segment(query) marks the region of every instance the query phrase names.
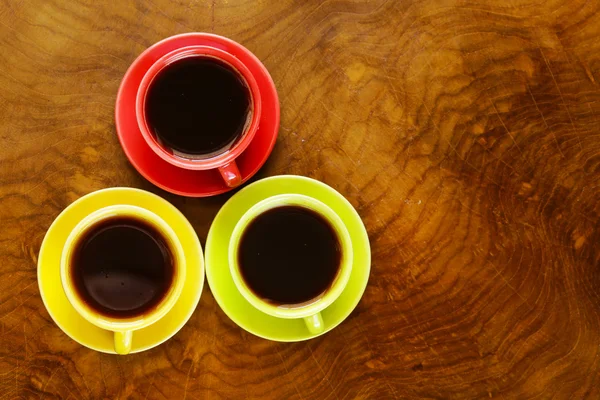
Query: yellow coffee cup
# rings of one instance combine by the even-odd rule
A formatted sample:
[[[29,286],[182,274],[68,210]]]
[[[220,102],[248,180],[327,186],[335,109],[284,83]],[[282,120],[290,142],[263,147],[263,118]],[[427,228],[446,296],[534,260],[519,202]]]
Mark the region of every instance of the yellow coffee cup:
[[[128,354],[131,350],[133,335],[133,331],[148,327],[166,315],[176,303],[182,292],[186,275],[185,260],[183,248],[174,230],[162,218],[150,211],[140,207],[131,205],[113,205],[96,210],[80,221],[70,233],[64,245],[61,257],[60,272],[61,280],[64,291],[69,301],[78,313],[89,322],[103,329],[114,332],[114,349],[119,354]],[[143,314],[127,318],[121,318],[104,314],[93,308],[79,295],[76,289],[72,272],[74,251],[80,240],[90,229],[108,219],[121,217],[137,219],[149,225],[159,233],[168,247],[172,257],[173,277],[169,288],[158,304]]]
[[[321,311],[328,307],[341,295],[349,280],[351,274],[353,261],[353,252],[351,239],[348,231],[343,221],[332,209],[320,201],[308,196],[297,194],[283,194],[270,197],[254,205],[239,219],[233,231],[229,244],[228,255],[231,275],[238,290],[249,303],[260,311],[275,317],[291,319],[303,319],[307,328],[311,333],[316,334],[323,332],[324,326]],[[316,213],[329,222],[339,241],[341,252],[341,258],[338,272],[329,288],[311,300],[298,304],[274,304],[259,297],[250,289],[243,278],[238,257],[241,239],[246,229],[253,220],[270,209],[284,206],[295,206],[305,208]]]

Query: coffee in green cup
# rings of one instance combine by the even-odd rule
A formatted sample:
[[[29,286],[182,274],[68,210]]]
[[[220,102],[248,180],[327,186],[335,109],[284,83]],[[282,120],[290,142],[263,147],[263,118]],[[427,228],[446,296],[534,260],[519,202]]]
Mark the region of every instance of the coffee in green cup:
[[[236,287],[248,302],[260,311],[275,317],[293,319],[304,319],[308,330],[316,335],[324,330],[321,312],[338,298],[348,282],[352,268],[353,256],[351,240],[345,224],[333,210],[323,203],[313,198],[297,194],[282,194],[265,199],[252,207],[237,222],[229,243],[229,261],[231,273]]]

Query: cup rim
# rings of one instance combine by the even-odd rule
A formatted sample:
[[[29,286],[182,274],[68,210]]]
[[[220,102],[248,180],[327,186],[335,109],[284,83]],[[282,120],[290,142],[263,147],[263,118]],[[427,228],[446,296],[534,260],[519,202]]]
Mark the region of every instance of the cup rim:
[[[60,275],[62,287],[68,300],[78,313],[89,322],[103,329],[118,332],[142,329],[156,322],[170,311],[183,291],[186,272],[184,251],[177,235],[167,222],[153,212],[138,206],[130,205],[111,205],[96,210],[85,217],[72,229],[67,238],[62,250],[60,266]],[[126,318],[119,318],[105,315],[93,309],[85,303],[76,292],[73,286],[70,271],[70,262],[74,247],[80,237],[91,228],[102,221],[119,216],[126,216],[140,218],[158,230],[166,241],[172,253],[174,270],[173,282],[168,292],[161,301],[148,312],[137,316]]]
[[[235,226],[229,241],[228,254],[229,267],[234,282],[238,290],[249,303],[259,310],[274,317],[294,319],[307,317],[319,313],[333,303],[341,294],[345,288],[351,275],[353,260],[353,252],[351,239],[345,223],[329,206],[314,198],[299,194],[282,194],[272,196],[257,203],[244,213]],[[238,260],[238,251],[241,237],[251,221],[268,210],[287,205],[291,205],[303,207],[317,213],[331,224],[339,240],[342,253],[339,270],[331,286],[322,293],[314,298],[303,303],[293,304],[272,304],[258,297],[246,284],[239,269]]]
[[[195,45],[178,48],[168,53],[156,60],[145,73],[137,90],[135,110],[137,124],[144,140],[157,155],[172,165],[189,170],[203,170],[214,169],[229,164],[239,156],[249,145],[253,139],[258,129],[262,110],[262,101],[259,86],[249,68],[239,59],[230,53],[219,48],[206,45]],[[221,153],[205,159],[188,159],[177,156],[168,151],[159,143],[151,132],[145,116],[145,104],[147,95],[152,82],[161,71],[173,62],[183,59],[192,57],[205,58],[214,58],[225,63],[236,71],[246,84],[250,93],[252,115],[250,121],[240,139],[233,144],[231,148]]]

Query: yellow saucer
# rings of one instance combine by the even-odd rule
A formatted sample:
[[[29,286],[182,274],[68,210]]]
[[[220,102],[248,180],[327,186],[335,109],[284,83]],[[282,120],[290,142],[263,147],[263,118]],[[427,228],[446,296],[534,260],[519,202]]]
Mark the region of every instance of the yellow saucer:
[[[38,283],[43,302],[50,315],[57,325],[71,338],[84,346],[97,351],[115,354],[113,332],[101,329],[90,323],[77,313],[68,300],[62,287],[60,275],[60,262],[63,246],[70,232],[81,219],[99,208],[119,204],[136,205],[150,210],[165,220],[178,235],[184,250],[187,265],[186,280],[182,293],[174,307],[162,318],[151,326],[135,331],[131,353],[141,352],[161,344],[177,333],[190,318],[199,301],[204,283],[204,261],[201,245],[193,228],[181,212],[165,200],[156,195],[142,190],[130,188],[110,188],[97,191],[82,197],[71,204],[57,217],[48,230],[42,243],[38,259]]]

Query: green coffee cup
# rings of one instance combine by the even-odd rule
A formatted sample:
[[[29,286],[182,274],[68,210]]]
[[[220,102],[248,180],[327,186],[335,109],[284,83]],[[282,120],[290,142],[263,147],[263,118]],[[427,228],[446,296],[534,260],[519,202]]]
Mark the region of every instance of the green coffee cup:
[[[229,244],[228,255],[231,274],[237,289],[250,304],[259,310],[274,317],[290,319],[303,319],[309,331],[314,334],[321,333],[324,329],[321,311],[328,307],[340,296],[347,284],[351,275],[353,260],[353,252],[351,239],[348,231],[343,221],[332,209],[320,201],[308,196],[297,194],[281,194],[264,199],[249,209],[238,221],[233,231]],[[329,288],[311,300],[298,304],[273,304],[255,295],[243,279],[238,262],[238,251],[241,238],[247,226],[257,217],[268,210],[284,206],[292,206],[303,207],[316,213],[329,222],[339,241],[341,252],[340,265],[337,274]]]

